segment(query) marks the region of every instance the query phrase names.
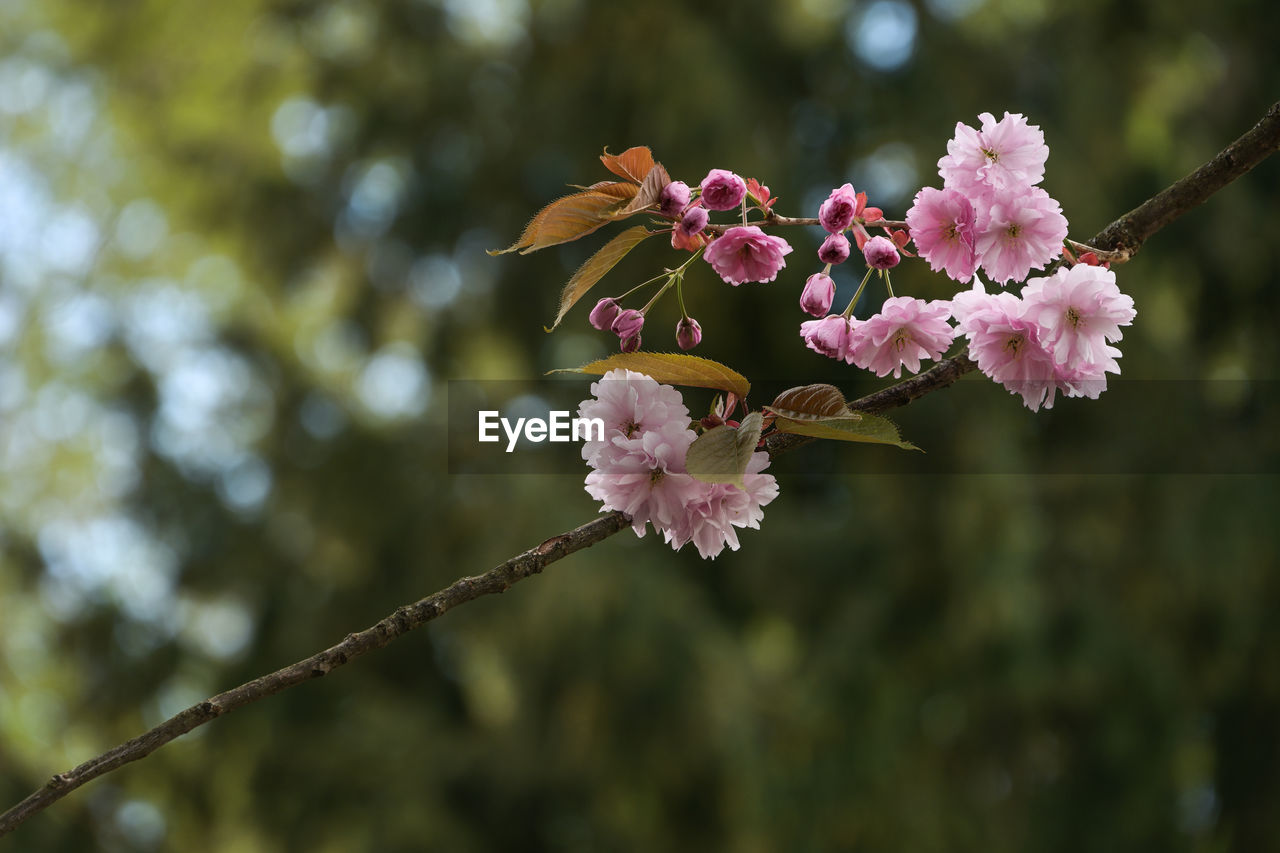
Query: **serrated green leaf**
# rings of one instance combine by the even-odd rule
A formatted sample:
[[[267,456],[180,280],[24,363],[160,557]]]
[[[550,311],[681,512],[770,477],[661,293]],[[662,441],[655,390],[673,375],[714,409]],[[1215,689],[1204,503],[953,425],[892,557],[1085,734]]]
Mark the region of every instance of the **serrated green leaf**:
[[[737,428],[724,425],[713,428],[697,438],[690,446],[686,458],[686,471],[696,479],[712,484],[727,483],[745,490],[743,477],[759,442],[762,426],[762,416],[760,412],[752,412],[744,418]]]
[[[643,226],[635,226],[615,236],[578,268],[562,291],[558,313],[551,327],[545,330],[549,332],[557,327],[573,305],[634,247],[653,233]]]
[[[921,450],[917,446],[901,438],[896,423],[879,416],[856,412],[846,417],[806,419],[793,419],[778,415],[773,422],[778,431],[820,438],[847,441],[893,445],[908,450]]]
[[[724,365],[711,360],[691,355],[668,353],[635,352],[631,353],[617,353],[605,359],[595,361],[578,368],[559,369],[551,372],[571,372],[601,375],[615,369],[627,369],[646,374],[661,383],[691,387],[701,387],[731,392],[740,399],[745,398],[750,388],[750,383],[746,378]]]

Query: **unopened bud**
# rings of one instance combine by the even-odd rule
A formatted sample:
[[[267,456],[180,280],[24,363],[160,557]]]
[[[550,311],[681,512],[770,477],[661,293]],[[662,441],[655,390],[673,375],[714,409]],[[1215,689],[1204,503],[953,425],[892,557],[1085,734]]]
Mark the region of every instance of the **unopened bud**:
[[[589,323],[595,328],[603,331],[611,328],[612,324],[617,317],[621,309],[615,298],[604,298],[599,301],[589,314]]]
[[[627,309],[619,312],[611,325],[611,330],[623,340],[638,335],[644,324],[644,316],[639,310]]]
[[[621,352],[626,353],[631,353],[639,350],[641,343],[641,335],[636,334],[629,337],[621,339],[620,346]]]
[[[825,317],[830,310],[835,294],[835,286],[831,277],[823,273],[815,273],[808,278],[800,299],[800,307],[807,313],[818,318]]]
[[[863,248],[864,257],[868,266],[875,269],[886,270],[896,266],[900,260],[897,248],[891,240],[882,236],[876,236],[868,240]]]
[[[678,181],[672,181],[665,186],[659,195],[659,213],[664,216],[674,218],[680,215],[691,199],[691,191],[686,183]]]
[[[697,346],[702,341],[702,331],[698,322],[690,317],[685,317],[677,324],[676,337],[677,343],[681,350],[689,350]]]
[[[691,236],[702,232],[709,221],[709,213],[705,208],[698,206],[686,211],[677,228],[686,236]]]
[[[831,264],[838,264],[844,262],[850,255],[850,245],[848,239],[842,234],[829,234],[818,251],[818,259],[824,263]]]

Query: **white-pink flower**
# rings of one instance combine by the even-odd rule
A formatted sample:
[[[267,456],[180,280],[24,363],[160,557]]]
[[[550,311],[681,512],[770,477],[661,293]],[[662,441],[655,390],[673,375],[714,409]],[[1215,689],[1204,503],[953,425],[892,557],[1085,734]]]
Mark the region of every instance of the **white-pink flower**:
[[[626,370],[613,370],[591,386],[596,397],[579,405],[579,417],[599,417],[607,423],[605,441],[589,441],[582,454],[594,470],[587,475],[584,489],[608,511],[615,510],[627,515],[636,534],[642,537],[650,523],[676,550],[692,540],[703,557],[716,557],[726,545],[738,549],[736,527],[758,527],[765,506],[779,494],[775,477],[760,473],[770,463],[766,453],[754,453],[744,477],[745,490],[732,485],[703,483],[687,473],[686,456],[695,436],[679,392],[643,374]]]
[[[640,440],[646,432],[660,430],[673,423],[686,430],[690,423],[689,413],[678,390],[668,385],[660,384],[646,374],[624,369],[616,369],[608,372],[598,381],[591,384],[590,389],[595,398],[581,402],[577,413],[580,418],[600,418],[605,424],[604,441],[591,437],[582,447],[582,458],[595,467],[601,467],[601,454],[616,457],[640,447]]]
[[[1106,342],[1122,339],[1120,326],[1129,325],[1136,315],[1132,298],[1120,292],[1113,271],[1099,266],[1077,264],[1069,268],[1060,268],[1049,276],[1030,279],[1023,290],[1024,316],[1041,327],[1041,341],[1051,350],[1055,363],[1071,370],[1084,370],[1089,365],[1102,365],[1108,372],[1120,373],[1111,354],[1117,351]]]
[[[747,282],[772,282],[777,274],[785,265],[784,256],[792,252],[792,247],[782,238],[769,235],[755,225],[729,228],[706,248],[704,257],[723,280],[735,286]]]
[[[703,558],[716,558],[727,544],[731,550],[738,550],[739,544],[735,528],[758,528],[763,516],[763,507],[776,498],[779,492],[776,480],[772,475],[759,473],[769,465],[768,453],[756,452],[752,457],[743,478],[745,490],[729,484],[705,484],[706,488],[696,499],[688,504],[683,522],[663,531],[666,541],[678,550],[691,540]]]
[[[646,522],[653,523],[655,530],[669,529],[685,522],[686,506],[699,497],[705,485],[684,472],[684,462],[688,448],[695,436],[692,430],[682,429],[674,422],[663,428],[645,432],[627,452],[611,456],[602,454],[598,459],[599,467],[587,475],[585,489],[594,498],[602,502],[604,510],[618,510],[629,516],[633,529],[639,537],[644,535]]]
[[[952,342],[955,331],[947,321],[950,314],[950,304],[945,301],[927,302],[921,299],[902,296],[887,299],[879,312],[858,325],[851,333],[849,345],[849,359],[853,364],[872,371],[882,377],[892,371],[895,378],[900,378],[904,365],[911,373],[919,372],[921,358],[938,360]]]
[[[809,349],[831,358],[848,362],[851,331],[860,321],[833,314],[819,320],[806,321],[800,324],[800,333]]]
[[[922,188],[916,195],[912,206],[906,215],[909,232],[919,254],[928,261],[933,271],[945,270],[947,275],[957,281],[966,282],[971,279],[978,266],[975,244],[976,213],[973,204],[963,193],[953,189]]]
[[[1028,408],[1035,412],[1042,404],[1051,409],[1060,378],[1049,352],[1040,344],[1038,327],[1023,316],[1023,302],[1011,293],[987,294],[979,279],[973,290],[952,299],[952,311],[969,340],[969,354],[983,373],[1012,392],[1021,395]]]
[[[1024,279],[1032,268],[1041,269],[1050,261],[1059,256],[1068,231],[1068,224],[1057,202],[1039,187],[1029,187],[1019,192],[1002,192],[991,195],[986,217],[975,242],[975,248],[982,267],[994,282]]]
[[[987,190],[1004,190],[1029,187],[1042,181],[1049,151],[1040,128],[1029,124],[1021,114],[1011,114],[1007,112],[998,123],[991,113],[980,113],[981,130],[976,130],[962,123],[957,123],[955,136],[947,143],[948,154],[939,160],[938,167],[946,187],[958,189],[973,197]]]

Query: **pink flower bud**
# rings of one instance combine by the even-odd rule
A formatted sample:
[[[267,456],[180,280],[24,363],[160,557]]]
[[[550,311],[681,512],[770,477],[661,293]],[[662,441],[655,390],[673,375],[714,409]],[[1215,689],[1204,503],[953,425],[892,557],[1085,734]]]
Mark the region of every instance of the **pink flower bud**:
[[[835,295],[835,286],[833,280],[827,275],[823,273],[815,273],[808,278],[800,299],[800,306],[806,313],[819,318],[826,316],[830,309]]]
[[[876,236],[868,240],[863,248],[864,257],[868,266],[875,269],[884,270],[890,269],[899,263],[900,257],[894,242],[884,236]]]
[[[637,309],[627,309],[619,312],[611,325],[612,331],[624,340],[638,335],[644,325],[644,315]]]
[[[691,191],[686,183],[678,181],[672,181],[665,186],[659,195],[659,213],[664,216],[674,218],[680,215],[691,199]]]
[[[848,239],[841,234],[834,233],[829,235],[818,250],[818,259],[824,263],[835,264],[843,263],[850,255],[850,245]]]
[[[858,204],[859,200],[851,184],[847,183],[836,189],[832,190],[828,198],[821,205],[818,218],[823,228],[831,234],[838,234],[850,226],[858,212]]]
[[[701,183],[701,197],[704,205],[711,210],[721,211],[734,209],[741,204],[746,193],[746,184],[740,177],[730,171],[719,169],[712,169]]]
[[[636,334],[629,337],[621,339],[620,344],[620,350],[624,353],[631,353],[639,350],[641,343],[641,335]]]
[[[589,314],[589,323],[595,328],[601,330],[609,330],[621,310],[617,301],[612,298],[604,298],[599,301]]]
[[[690,237],[703,231],[709,221],[709,212],[704,208],[699,206],[691,208],[685,212],[677,228],[686,237]]]
[[[698,322],[694,318],[686,317],[679,321],[676,331],[676,337],[677,343],[681,350],[689,350],[697,346],[702,341],[702,331]]]

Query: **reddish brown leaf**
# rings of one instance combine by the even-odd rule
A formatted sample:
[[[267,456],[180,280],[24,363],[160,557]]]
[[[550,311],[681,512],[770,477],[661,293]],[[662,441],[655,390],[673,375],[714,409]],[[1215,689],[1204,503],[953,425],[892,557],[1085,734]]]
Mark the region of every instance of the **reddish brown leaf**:
[[[628,149],[621,154],[616,156],[609,154],[606,148],[600,158],[605,167],[618,176],[638,184],[642,182],[654,165],[654,161],[649,148],[640,146]]]
[[[595,190],[584,190],[552,202],[536,214],[517,241],[505,249],[490,254],[499,254],[515,251],[525,254],[543,248],[575,240],[592,232],[611,221],[624,204],[625,200],[615,195]]]
[[[556,328],[573,305],[597,282],[633,248],[653,233],[643,226],[635,226],[617,235],[594,254],[576,271],[563,290],[558,313],[551,327],[545,330],[549,332]]]
[[[635,184],[623,181],[602,181],[581,189],[585,191],[592,191],[612,196],[624,200],[632,200],[641,189]]]
[[[629,215],[656,205],[663,190],[671,180],[668,173],[660,163],[656,163],[645,177],[638,191],[626,208],[622,210],[620,215]]]
[[[813,384],[789,389],[781,393],[766,409],[788,419],[797,420],[849,417],[853,415],[846,405],[842,392],[836,387],[825,384]]]

